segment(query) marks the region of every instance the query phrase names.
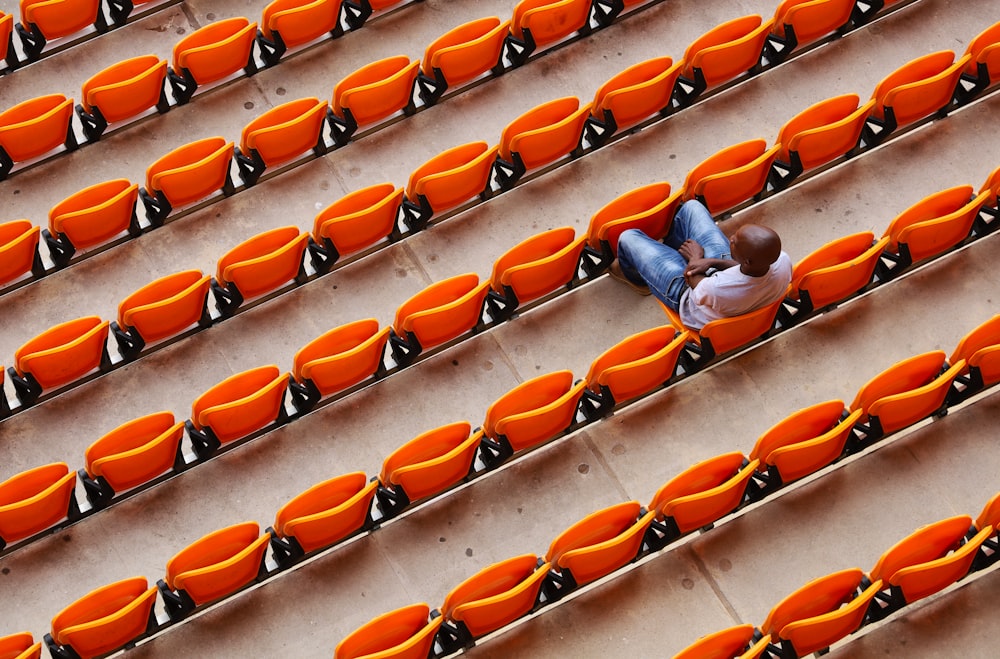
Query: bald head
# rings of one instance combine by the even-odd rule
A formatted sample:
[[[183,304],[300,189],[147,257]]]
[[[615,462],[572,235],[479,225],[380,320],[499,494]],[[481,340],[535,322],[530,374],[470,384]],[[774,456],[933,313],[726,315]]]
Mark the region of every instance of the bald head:
[[[778,258],[781,252],[781,244],[780,237],[770,228],[754,224],[746,224],[739,228],[735,234],[730,238],[732,258],[740,263],[741,271],[745,274],[752,276],[762,276],[767,273],[770,267]]]

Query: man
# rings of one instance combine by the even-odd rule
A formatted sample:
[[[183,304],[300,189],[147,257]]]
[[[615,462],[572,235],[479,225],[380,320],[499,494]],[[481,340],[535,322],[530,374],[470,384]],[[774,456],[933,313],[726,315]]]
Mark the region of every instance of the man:
[[[643,295],[653,294],[671,309],[677,311],[686,327],[697,330],[712,320],[744,314],[777,301],[783,297],[791,280],[793,266],[789,257],[781,248],[780,238],[774,231],[761,225],[749,224],[742,226],[728,239],[718,228],[708,210],[698,201],[692,200],[683,204],[677,213],[664,243],[654,240],[640,230],[632,229],[621,233],[618,246],[618,259],[611,264],[610,274]]]

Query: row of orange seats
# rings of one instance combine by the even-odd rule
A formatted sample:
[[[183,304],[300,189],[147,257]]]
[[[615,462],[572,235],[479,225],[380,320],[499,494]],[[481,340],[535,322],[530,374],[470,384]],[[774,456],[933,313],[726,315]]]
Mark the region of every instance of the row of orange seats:
[[[885,551],[868,574],[857,568],[849,568],[812,580],[783,599],[772,609],[759,629],[750,624],[739,625],[705,636],[676,655],[673,659],[698,659],[708,656],[724,659],[769,657],[796,658],[823,651],[831,645],[915,602],[942,590],[971,574],[990,566],[1000,558],[1000,545],[997,541],[1000,527],[1000,498],[1000,494],[993,496],[974,521],[969,515],[955,516],[921,527]]]
[[[398,646],[412,649],[415,638],[430,647],[436,637],[445,654],[628,564],[775,492],[781,486],[815,472],[849,454],[865,450],[878,440],[939,413],[978,391],[969,385],[977,378],[985,387],[1000,383],[1000,316],[995,316],[962,339],[952,356],[953,366],[943,371],[944,353],[937,351],[909,358],[884,371],[862,387],[846,412],[842,401],[828,401],[796,412],[760,436],[749,458],[735,451],[693,465],[660,488],[647,510],[633,500],[592,514],[556,538],[543,560],[520,557],[490,567],[456,588],[445,604],[443,617],[427,621],[426,605],[421,616],[399,613],[372,621],[338,647],[338,656],[358,656],[352,647],[375,634],[383,645],[366,651],[394,652]],[[285,570],[301,560],[384,523],[414,503],[428,499],[477,474],[477,458],[484,464],[478,474],[497,466],[489,456],[502,443],[520,452],[546,441],[571,426],[580,395],[608,377],[634,392],[636,374],[649,378],[636,364],[606,368],[595,377],[602,360],[629,344],[670,328],[658,328],[630,338],[594,362],[587,379],[574,385],[569,371],[545,375],[520,385],[490,406],[483,427],[472,432],[469,422],[452,423],[422,434],[387,457],[377,478],[369,480],[360,472],[339,476],[311,487],[278,510],[274,526],[261,535],[257,522],[245,522],[214,532],[187,547],[168,562],[166,578],[157,585],[169,618],[159,622],[152,613],[157,587],[148,588],[143,576],[102,587],[73,604],[53,620],[52,643],[67,645],[82,656],[98,656],[182,620],[195,610]],[[382,627],[399,628],[397,616],[421,622],[400,636],[379,634]],[[115,432],[127,436],[162,413],[127,424]],[[136,465],[137,450],[119,456],[119,476],[127,473],[126,460]],[[901,601],[906,588],[889,594],[883,614]],[[269,544],[274,566],[265,561]],[[110,596],[116,600],[112,612],[106,602]],[[550,402],[554,393],[569,388]]]

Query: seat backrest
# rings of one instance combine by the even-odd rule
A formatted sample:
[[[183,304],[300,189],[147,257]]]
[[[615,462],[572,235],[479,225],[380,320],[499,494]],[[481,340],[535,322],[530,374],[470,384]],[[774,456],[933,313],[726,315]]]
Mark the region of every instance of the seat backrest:
[[[197,605],[209,602],[231,593],[253,580],[257,575],[263,560],[270,536],[266,533],[261,535],[257,522],[245,522],[214,531],[191,544],[167,561],[165,582],[173,589],[185,591]]]
[[[976,327],[962,338],[948,360],[951,365],[961,360],[971,363],[977,354],[983,354],[987,351],[1000,345],[1000,313]]]
[[[846,25],[850,19],[855,4],[854,0],[783,0],[776,9],[774,15],[774,30],[787,37],[785,26],[792,26],[799,46],[808,44]]]
[[[991,525],[996,532],[1000,527],[1000,492],[991,497],[975,521],[975,528],[981,530]]]
[[[889,433],[912,424],[938,411],[944,405],[946,397],[956,376],[965,369],[965,363],[960,361],[950,367],[930,382],[923,386],[879,399],[870,404],[866,409],[868,415],[878,418],[884,432]]]
[[[274,0],[263,9],[260,30],[266,38],[274,40],[274,32],[279,33],[286,46],[290,48],[306,43],[334,30],[340,20],[341,10],[341,0]]]
[[[49,230],[54,234],[64,234],[76,248],[85,248],[104,243],[128,229],[133,215],[138,197],[138,186],[125,179],[115,179],[90,186],[74,194],[55,205],[49,212]]]
[[[708,87],[712,87],[730,80],[754,67],[759,61],[767,35],[774,20],[763,21],[761,15],[749,15],[728,21],[714,28],[691,43],[687,48],[684,55],[685,71],[690,76],[694,69],[700,69]]]
[[[154,55],[144,55],[119,62],[99,72],[83,83],[81,94],[83,107],[89,112],[98,107],[109,124],[133,117],[157,104],[160,100],[167,71],[167,62]]]
[[[618,239],[624,231],[634,228],[641,230],[653,239],[660,239],[666,235],[670,228],[677,207],[680,201],[680,191],[671,196],[671,185],[665,181],[636,188],[616,198],[604,206],[591,217],[587,232],[588,244],[595,249],[600,249],[602,242],[607,242],[611,248],[613,253],[617,254]]]
[[[512,247],[494,262],[490,282],[494,290],[502,293],[505,285],[512,288],[520,302],[532,300],[569,283],[575,276],[580,254],[586,241],[585,237],[576,240],[573,227],[560,227],[533,236]]]
[[[218,262],[216,278],[222,284],[235,283],[246,300],[272,291],[295,278],[299,271],[309,236],[294,226],[286,226],[263,232],[245,241],[225,254]]]
[[[849,409],[864,411],[863,420],[872,413],[871,408],[877,402],[887,399],[891,402],[899,395],[918,390],[935,381],[941,373],[941,369],[945,361],[945,353],[941,351],[933,351],[911,357],[901,361],[880,373],[866,383],[858,392]]]
[[[870,574],[871,579],[881,579],[886,582],[890,581],[896,573],[903,569],[936,560],[959,546],[974,520],[968,515],[960,515],[941,520],[921,527],[892,546],[881,555]]]
[[[334,113],[343,118],[345,108],[349,110],[359,126],[367,125],[385,118],[401,110],[411,102],[414,84],[420,65],[418,60],[410,61],[406,55],[398,55],[373,62],[353,72],[336,84],[334,89],[332,106]]]
[[[434,69],[440,70],[449,86],[458,85],[479,76],[497,65],[500,59],[505,38],[509,31],[510,21],[502,21],[496,16],[479,19],[459,25],[436,39],[426,48],[421,65],[422,72],[429,77],[434,78]]]
[[[496,438],[500,435],[506,435],[511,444],[523,448],[551,437],[558,432],[568,427],[574,418],[576,402],[582,394],[583,381],[579,386],[573,386],[573,374],[569,371],[559,371],[536,377],[522,383],[502,396],[488,408],[483,428],[487,437]],[[517,434],[513,437],[509,436],[510,431]]]
[[[776,636],[788,624],[795,621],[810,618],[827,613],[852,600],[865,575],[860,568],[850,568],[814,579],[785,597],[771,609],[760,628],[762,632]]]
[[[753,624],[744,624],[719,631],[705,636],[675,655],[672,659],[731,659],[739,655],[752,643],[755,630]]]
[[[471,426],[467,421],[449,424],[423,433],[394,451],[385,458],[379,476],[380,484],[391,488],[402,487],[411,502],[431,496],[458,482],[468,474],[481,438],[481,434],[471,435]]]
[[[342,640],[336,647],[334,659],[353,659],[370,656],[375,656],[386,659],[396,659],[425,657],[429,654],[434,642],[434,636],[443,621],[442,616],[428,622],[430,610],[427,604],[421,603],[400,608],[377,617],[357,629]]]
[[[514,8],[511,31],[517,38],[524,38],[524,30],[530,30],[536,46],[541,46],[556,42],[583,28],[589,21],[591,5],[587,0],[521,0]]]
[[[977,76],[980,65],[986,65],[990,85],[1000,80],[1000,21],[989,27],[972,40],[967,48],[966,53],[971,57],[967,63],[964,71],[970,75]]]
[[[328,395],[347,388],[373,375],[382,361],[384,348],[389,336],[389,327],[380,330],[377,319],[369,318],[346,324],[330,330],[296,351],[293,362],[293,376],[300,382],[311,380],[323,395]]]
[[[592,364],[585,379],[590,389],[598,393],[603,385],[609,388],[616,402],[623,402],[648,392],[665,383],[674,375],[678,358],[689,336],[688,331],[678,332],[671,324],[643,331],[628,337],[600,355]]]
[[[0,59],[5,59],[7,55],[10,42],[11,35],[13,31],[14,18],[12,14],[8,14],[0,11]]]
[[[128,296],[118,306],[118,323],[122,328],[133,327],[147,343],[170,337],[198,322],[204,313],[211,278],[197,270],[189,270],[159,278]]]
[[[15,367],[20,374],[31,373],[43,389],[53,388],[78,379],[99,366],[105,353],[110,321],[102,321],[98,316],[88,316],[56,325],[22,345],[15,353]]]
[[[860,99],[857,94],[846,94],[819,101],[788,120],[780,129],[776,141],[781,147],[777,158],[786,162],[790,162],[790,152],[797,152],[804,168],[808,170],[845,154],[856,146],[867,116],[873,104],[865,104],[863,112],[859,107]]]
[[[855,410],[834,427],[812,438],[795,443],[779,446],[769,453],[765,458],[761,458],[762,466],[765,460],[776,467],[781,476],[783,482],[790,482],[815,472],[831,463],[843,454],[846,443],[856,423],[862,414],[860,410]]]
[[[470,577],[452,589],[445,598],[441,610],[444,620],[464,622],[474,638],[480,637],[504,626],[528,613],[534,605],[544,578],[548,571],[548,564],[537,566],[538,560],[534,553],[514,557],[492,565]]]
[[[955,53],[949,50],[928,54],[908,62],[878,83],[872,96],[877,103],[873,111],[878,118],[884,118],[884,109],[891,106],[898,126],[903,126],[926,116],[944,107],[950,102],[963,68],[972,57],[967,55],[955,62]]]
[[[508,160],[513,159],[513,154],[518,153],[527,170],[540,167],[570,153],[579,143],[584,124],[590,111],[590,103],[581,107],[576,97],[565,97],[548,102],[534,108],[516,119],[503,130],[500,143],[499,156]]]
[[[952,553],[918,565],[910,565],[897,570],[888,580],[891,585],[899,587],[907,602],[912,602],[937,592],[966,576],[983,542],[993,534],[993,526],[987,526],[980,530]]]
[[[830,400],[801,409],[782,420],[763,433],[757,440],[754,447],[749,455],[749,459],[760,459],[762,466],[767,463],[768,457],[774,450],[809,440],[825,433],[839,424],[844,408],[844,403],[840,400]]]
[[[33,225],[29,220],[21,219],[0,224],[0,284],[4,284],[17,278],[31,270],[36,258],[40,231],[40,227]]]
[[[761,192],[764,188],[771,165],[781,147],[777,145],[768,148],[765,140],[757,139],[737,144],[721,150],[698,165],[687,174],[684,187],[684,199],[703,198],[706,206],[713,214],[727,210]]]
[[[146,187],[153,192],[160,191],[166,196],[172,207],[177,208],[203,199],[224,186],[229,172],[234,144],[221,137],[210,137],[190,143],[173,150],[157,160],[146,169]]]
[[[0,659],[39,659],[41,655],[42,643],[40,642],[35,643],[31,632],[23,632],[0,637]]]
[[[91,478],[103,477],[115,492],[120,492],[149,481],[172,468],[184,430],[184,422],[175,422],[173,413],[164,411],[137,418],[119,426],[101,437],[87,448],[85,454],[85,469]]]
[[[78,32],[95,23],[98,13],[101,9],[99,0],[22,0],[20,4],[22,21],[25,25],[32,24],[37,26],[44,36],[49,41]]]
[[[588,515],[559,534],[550,544],[544,560],[557,565],[563,556],[568,553],[603,543],[617,536],[634,525],[639,517],[641,506],[637,501],[629,501],[610,506]]]
[[[664,56],[637,63],[612,77],[596,91],[591,111],[597,119],[603,120],[605,110],[610,111],[619,130],[629,127],[669,106],[675,82],[682,69],[683,62],[674,63],[670,57]]]
[[[0,146],[14,162],[23,162],[42,155],[64,143],[73,113],[73,100],[60,94],[52,94],[27,100],[12,107],[0,114]]]
[[[70,470],[66,463],[53,463],[24,471],[0,483],[0,538],[9,543],[25,538],[52,526],[67,516],[76,483],[76,473]]]
[[[174,45],[172,59],[174,69],[179,71],[186,69],[200,86],[226,77],[247,66],[252,50],[257,31],[257,23],[253,23],[243,17],[234,17],[211,23],[189,34]]]
[[[146,631],[151,612],[157,597],[157,587],[149,587],[145,577],[133,577],[94,590],[65,608],[52,619],[52,637],[57,643],[71,647],[79,656],[86,657],[100,656],[122,647]]]
[[[747,480],[759,463],[756,459],[744,467],[745,457],[737,451],[714,457],[696,464],[673,478],[661,487],[654,496],[649,508],[657,513],[657,518],[673,517],[681,533],[704,526],[732,511],[742,500]]]
[[[980,209],[989,199],[989,193],[983,192],[964,204],[952,211],[921,221],[914,221],[919,214],[915,213],[907,216],[906,221],[911,222],[903,227],[903,223],[894,221],[889,230],[897,245],[906,244],[911,257],[915,261],[938,254],[956,245],[969,235]],[[959,186],[963,191],[971,190],[971,186]],[[956,193],[955,202],[959,199]]]
[[[406,191],[407,197],[411,200],[415,200],[420,196],[425,197],[433,212],[437,213],[453,208],[483,192],[488,185],[493,165],[499,146],[489,147],[486,142],[474,142],[449,149],[439,154],[416,169],[410,176]]]
[[[394,228],[404,192],[403,187],[397,188],[392,183],[383,183],[364,188],[348,194],[328,206],[315,217],[312,233],[314,240],[321,243],[324,238],[329,238],[334,244],[340,254],[349,254],[371,245],[386,237]]]
[[[249,123],[243,130],[241,138],[241,148],[245,153],[255,149],[268,167],[287,162],[307,151],[314,148],[320,138],[328,105],[315,97],[294,100],[272,108]]]
[[[276,365],[269,365],[248,370],[229,377],[202,394],[193,402],[191,419],[196,428],[210,427],[222,444],[243,437],[263,427],[277,419],[282,409],[284,394],[288,384],[288,374],[280,372]]]
[[[368,516],[377,485],[376,481],[370,482],[364,472],[353,472],[318,483],[292,499],[279,509],[276,514],[274,528],[279,537],[294,537],[305,552],[309,552],[332,544],[361,528]]]
[[[835,240],[809,255],[794,267],[789,296],[801,299],[803,291],[807,292],[814,308],[821,308],[839,301],[862,289],[871,282],[879,257],[888,245],[889,239],[883,238],[874,242],[872,232],[860,232]]]
[[[973,189],[971,185],[960,185],[934,193],[914,204],[898,215],[891,221],[884,234],[891,239],[887,249],[893,252],[899,252],[899,238],[903,230],[913,225],[943,217],[961,210],[973,198]]]
[[[639,551],[646,531],[656,514],[649,512],[641,516],[638,502],[633,501],[617,505],[592,514],[559,536],[563,538],[576,528],[574,535],[579,534],[578,541],[557,550],[562,552],[552,562],[561,569],[570,571],[578,585],[585,584],[608,574],[635,559]]]

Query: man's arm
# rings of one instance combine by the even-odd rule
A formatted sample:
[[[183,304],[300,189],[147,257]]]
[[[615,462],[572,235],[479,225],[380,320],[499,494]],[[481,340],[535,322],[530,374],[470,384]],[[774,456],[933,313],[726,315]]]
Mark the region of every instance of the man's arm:
[[[723,270],[739,265],[735,260],[727,259],[715,259],[700,258],[690,260],[684,274],[687,283],[690,289],[694,289],[701,281],[707,277],[707,273],[710,269]]]

